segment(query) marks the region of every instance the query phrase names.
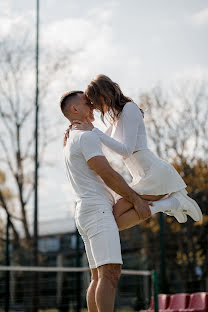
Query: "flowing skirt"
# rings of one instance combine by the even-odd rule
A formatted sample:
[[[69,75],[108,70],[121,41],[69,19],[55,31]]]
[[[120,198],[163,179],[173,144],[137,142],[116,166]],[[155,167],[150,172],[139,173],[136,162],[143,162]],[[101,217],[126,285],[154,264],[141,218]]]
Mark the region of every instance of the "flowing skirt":
[[[179,174],[174,167],[165,161],[159,158],[149,150],[147,149],[136,152],[128,158],[124,160],[125,164],[127,167],[133,179],[130,185],[131,188],[135,190],[138,194],[143,195],[161,195],[168,194],[179,191],[187,187],[183,180]]]

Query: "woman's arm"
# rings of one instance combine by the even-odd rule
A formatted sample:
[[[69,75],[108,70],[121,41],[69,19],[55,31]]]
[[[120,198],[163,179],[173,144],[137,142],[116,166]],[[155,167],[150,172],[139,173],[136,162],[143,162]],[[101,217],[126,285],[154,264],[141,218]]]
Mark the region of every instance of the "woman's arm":
[[[113,126],[111,124],[111,126],[107,128],[107,129],[104,133],[105,134],[109,136],[111,135]],[[102,134],[103,132],[101,130]],[[97,128],[96,127],[96,129],[97,129]]]
[[[127,103],[124,108],[123,112],[122,112],[123,134],[123,142],[121,143],[112,138],[101,131],[99,129],[95,128],[94,127],[92,131],[96,132],[99,136],[102,142],[102,143],[115,152],[125,157],[127,157],[131,155],[135,150],[136,143],[138,130],[139,121],[142,116],[140,109],[138,108],[136,104],[132,103]]]

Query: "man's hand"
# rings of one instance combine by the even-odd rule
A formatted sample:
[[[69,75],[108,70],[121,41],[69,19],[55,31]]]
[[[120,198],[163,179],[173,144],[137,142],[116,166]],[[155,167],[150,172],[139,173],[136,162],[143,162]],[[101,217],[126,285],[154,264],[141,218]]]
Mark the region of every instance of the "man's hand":
[[[134,207],[134,208],[139,216],[140,219],[143,220],[144,220],[150,217],[151,216],[151,212],[149,206],[149,204],[151,205],[151,203],[147,203],[149,202],[147,201],[142,199],[138,196],[136,195],[133,203]]]

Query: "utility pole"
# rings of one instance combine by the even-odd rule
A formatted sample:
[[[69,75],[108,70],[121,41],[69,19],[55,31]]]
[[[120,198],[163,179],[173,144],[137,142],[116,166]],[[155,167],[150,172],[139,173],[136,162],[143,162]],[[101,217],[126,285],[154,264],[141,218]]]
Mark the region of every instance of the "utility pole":
[[[36,0],[36,49],[35,58],[36,72],[35,70],[36,75],[36,79],[35,100],[35,169],[34,180],[35,184],[34,191],[34,225],[33,246],[33,264],[34,266],[38,266],[38,170],[39,166],[38,157],[38,125],[39,117],[38,119],[39,107],[39,0]],[[33,312],[37,312],[38,310],[38,277],[38,272],[34,272],[33,289]]]
[[[9,312],[10,294],[10,272],[8,269],[5,273],[5,281],[6,279],[5,288],[5,312]],[[10,245],[9,233],[10,221],[10,217],[8,212],[7,215],[7,219],[6,236],[6,252],[5,259],[6,257],[5,265],[8,266],[10,265],[9,245]]]

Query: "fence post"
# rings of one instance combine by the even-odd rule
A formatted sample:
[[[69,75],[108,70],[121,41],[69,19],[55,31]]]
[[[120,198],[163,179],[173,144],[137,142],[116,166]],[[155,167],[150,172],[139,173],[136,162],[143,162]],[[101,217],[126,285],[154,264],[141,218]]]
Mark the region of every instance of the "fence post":
[[[158,276],[156,271],[153,271],[152,274],[153,285],[154,295],[154,312],[158,312]]]

